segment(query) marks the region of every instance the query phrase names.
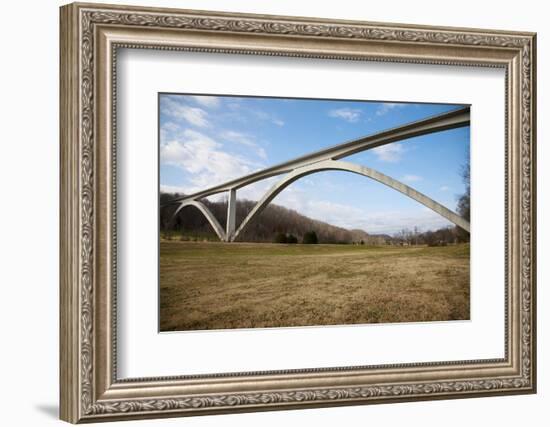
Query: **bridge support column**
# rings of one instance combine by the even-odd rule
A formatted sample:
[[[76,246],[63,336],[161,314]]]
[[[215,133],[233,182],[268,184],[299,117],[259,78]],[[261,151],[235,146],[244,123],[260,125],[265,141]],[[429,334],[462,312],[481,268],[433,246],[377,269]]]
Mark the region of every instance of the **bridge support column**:
[[[226,242],[231,242],[232,241],[236,226],[236,189],[229,189],[228,206],[227,216],[226,233]]]

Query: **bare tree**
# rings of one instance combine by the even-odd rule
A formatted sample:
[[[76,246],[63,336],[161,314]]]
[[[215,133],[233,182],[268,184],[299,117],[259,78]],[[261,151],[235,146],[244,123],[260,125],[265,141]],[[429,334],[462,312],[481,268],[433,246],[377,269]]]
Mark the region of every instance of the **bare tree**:
[[[458,213],[466,220],[470,221],[470,160],[468,155],[466,162],[462,167],[461,174],[463,181],[465,185],[465,193],[460,196],[458,200]]]
[[[471,189],[470,182],[470,157],[468,152],[466,161],[461,170],[461,174],[463,181],[465,185],[465,192],[459,197],[457,207],[458,212],[462,217],[468,221],[470,221],[470,213],[471,209],[470,194]],[[458,227],[455,227],[456,235],[457,240],[461,242],[468,242],[470,239],[470,234],[464,230]]]

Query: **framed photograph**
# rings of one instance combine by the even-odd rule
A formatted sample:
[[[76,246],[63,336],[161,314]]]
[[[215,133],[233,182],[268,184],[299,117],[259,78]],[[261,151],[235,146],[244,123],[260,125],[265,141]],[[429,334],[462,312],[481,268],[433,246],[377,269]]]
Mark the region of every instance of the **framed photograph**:
[[[61,418],[72,423],[221,413],[529,393],[536,392],[536,315],[535,34],[527,33],[89,4],[73,4],[61,7],[61,275],[60,352]]]

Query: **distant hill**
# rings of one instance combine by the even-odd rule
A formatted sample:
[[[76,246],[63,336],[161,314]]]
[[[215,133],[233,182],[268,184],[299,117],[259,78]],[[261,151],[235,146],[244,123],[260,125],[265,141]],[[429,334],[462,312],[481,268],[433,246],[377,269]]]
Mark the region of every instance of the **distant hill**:
[[[386,244],[394,241],[393,237],[387,234],[371,234],[359,229],[354,229],[349,231],[351,232],[353,237],[353,241],[358,242],[363,240],[365,244]]]
[[[310,218],[290,209],[274,204],[269,204],[262,213],[251,222],[239,237],[238,241],[257,242],[273,242],[276,235],[280,233],[293,234],[301,242],[305,233],[313,230],[317,234],[319,243],[344,243],[363,242],[367,244],[383,244],[386,236],[380,235],[370,235],[364,231],[356,229],[350,230],[332,225],[325,222]],[[206,219],[197,209],[190,207],[183,210],[173,222],[171,219],[176,206],[167,206],[161,209],[160,218],[161,231],[178,231],[190,235],[195,234],[214,238],[215,235]],[[203,200],[204,204],[208,207],[221,224],[225,226],[227,215],[227,202],[211,202]],[[238,200],[236,208],[236,221],[238,226],[257,203],[249,200]],[[183,196],[179,194],[174,194],[162,193],[160,199],[161,206],[173,198]]]

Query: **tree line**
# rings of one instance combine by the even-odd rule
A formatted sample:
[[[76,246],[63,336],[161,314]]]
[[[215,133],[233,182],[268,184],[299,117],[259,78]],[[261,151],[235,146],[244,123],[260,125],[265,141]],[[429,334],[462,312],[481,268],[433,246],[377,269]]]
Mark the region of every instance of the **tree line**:
[[[469,234],[456,226],[447,226],[434,231],[430,231],[420,232],[417,226],[412,229],[403,229],[393,235],[391,241],[392,244],[403,245],[417,245],[440,246],[444,246],[449,244],[469,242]]]

